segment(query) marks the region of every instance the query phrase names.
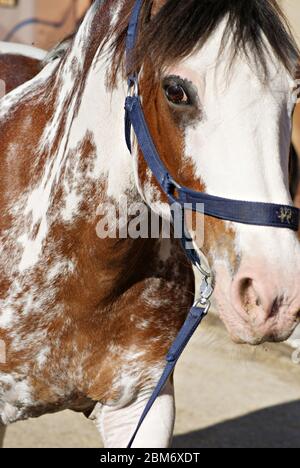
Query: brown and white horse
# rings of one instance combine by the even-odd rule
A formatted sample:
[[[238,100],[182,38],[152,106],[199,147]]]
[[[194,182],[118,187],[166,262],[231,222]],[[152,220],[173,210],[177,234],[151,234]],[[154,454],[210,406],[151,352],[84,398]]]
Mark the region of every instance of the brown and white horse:
[[[119,199],[126,197],[132,203],[146,202],[148,208],[168,220],[169,208],[136,146],[133,158],[129,155],[124,141],[123,112],[126,84],[123,64],[125,31],[134,0],[108,0],[94,2],[74,39],[61,58],[50,60],[34,78],[6,95],[0,102],[1,281],[0,338],[6,349],[6,358],[0,365],[0,421],[3,426],[19,420],[69,408],[93,415],[107,447],[125,447],[163,367],[165,354],[178,331],[193,300],[194,276],[178,242],[172,238],[98,238],[101,207],[109,201],[123,217]],[[140,47],[137,54],[141,67],[141,93],[146,117],[156,145],[171,174],[185,186],[230,198],[289,204],[288,152],[290,140],[294,82],[289,61],[297,52],[272,0],[239,2],[198,2],[194,0],[155,0],[145,3],[141,22]],[[299,322],[300,298],[300,249],[298,237],[292,231],[242,225],[206,218],[203,251],[214,275],[216,307],[232,338],[237,342],[257,344],[267,340],[278,341],[287,339]],[[174,418],[173,382],[169,382],[141,429],[134,445],[142,447],[167,447],[172,437]],[[232,59],[232,45],[241,51]]]

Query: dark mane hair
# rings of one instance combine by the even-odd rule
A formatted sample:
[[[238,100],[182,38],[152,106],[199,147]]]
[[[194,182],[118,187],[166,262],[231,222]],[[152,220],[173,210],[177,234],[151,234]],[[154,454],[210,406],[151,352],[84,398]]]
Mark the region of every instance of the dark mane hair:
[[[222,41],[223,47],[230,39],[232,43],[232,62],[240,51],[244,52],[249,59],[249,50],[256,63],[261,65],[267,75],[267,58],[271,49],[274,54],[290,73],[294,76],[299,56],[299,50],[292,35],[287,21],[282,11],[275,0],[167,0],[157,15],[150,19],[152,1],[145,0],[141,18],[139,38],[135,53],[135,67],[139,68],[148,58],[152,59],[156,67],[162,67],[188,56],[203,45],[219,25],[222,20],[227,17],[228,21]],[[119,69],[123,67],[125,41],[130,12],[134,2],[126,0],[124,13],[112,33],[116,38],[111,48],[115,78]]]

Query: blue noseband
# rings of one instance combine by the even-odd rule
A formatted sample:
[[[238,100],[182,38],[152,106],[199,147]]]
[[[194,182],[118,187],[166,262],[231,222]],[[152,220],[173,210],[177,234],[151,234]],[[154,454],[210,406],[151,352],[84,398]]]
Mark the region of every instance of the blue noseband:
[[[218,197],[203,193],[193,191],[185,187],[180,186],[170,174],[161,160],[150,133],[143,111],[138,89],[138,74],[129,75],[128,83],[130,89],[134,93],[126,98],[125,109],[125,135],[128,148],[131,152],[131,127],[134,131],[140,148],[148,166],[171,203],[176,203],[180,208],[183,226],[185,227],[184,214],[184,205],[188,204],[195,211],[200,211],[207,215],[223,220],[244,224],[289,229],[297,232],[299,225],[299,218],[300,210],[293,206],[281,205],[270,203],[253,202],[236,200]],[[186,244],[189,239],[187,231],[183,229],[182,241],[183,247],[189,259],[205,275],[201,286],[199,298],[191,309],[184,324],[166,357],[166,365],[163,373],[139,421],[135,431],[129,443],[128,448],[132,446],[140,427],[174,369],[179,358],[192,335],[207,313],[210,306],[209,299],[213,291],[208,282],[209,274],[204,271],[201,266],[201,261],[196,251],[192,249],[187,249]],[[126,45],[127,70],[131,73],[133,52],[136,45],[140,13],[144,0],[136,0],[129,22]]]

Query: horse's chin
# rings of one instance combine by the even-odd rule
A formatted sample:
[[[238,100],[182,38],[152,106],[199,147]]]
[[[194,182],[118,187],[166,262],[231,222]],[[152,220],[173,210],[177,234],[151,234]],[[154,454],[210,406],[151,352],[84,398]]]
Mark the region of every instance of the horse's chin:
[[[292,334],[296,326],[296,325],[287,326],[287,328],[279,330],[267,331],[263,328],[254,332],[253,329],[242,321],[240,321],[233,310],[231,315],[225,314],[224,316],[224,310],[221,306],[217,311],[228,332],[229,336],[233,343],[240,345],[245,345],[258,346],[264,343],[277,343],[286,341]]]
[[[213,307],[224,324],[230,337],[234,343],[257,346],[266,342],[276,343],[285,341],[290,337],[300,320],[298,295],[293,301],[293,295],[290,293],[291,300],[287,297],[284,302],[278,294],[277,301],[273,301],[272,309],[266,309],[252,284],[247,290],[247,295],[243,296],[244,302],[237,297],[236,291],[241,291],[234,286],[239,283],[238,272],[234,277],[230,274],[226,264],[219,263],[214,267],[215,275],[215,288],[213,298]],[[261,291],[263,286],[258,282],[257,290]],[[268,297],[267,293],[264,297]]]

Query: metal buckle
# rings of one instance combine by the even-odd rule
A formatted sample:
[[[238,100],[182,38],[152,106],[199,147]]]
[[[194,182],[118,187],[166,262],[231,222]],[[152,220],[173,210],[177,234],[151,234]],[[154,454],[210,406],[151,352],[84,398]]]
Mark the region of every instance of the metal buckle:
[[[204,303],[199,299],[200,300],[196,301],[193,307],[196,308],[201,309],[199,308],[204,308],[203,315],[207,315],[211,306],[211,302],[208,300]]]

